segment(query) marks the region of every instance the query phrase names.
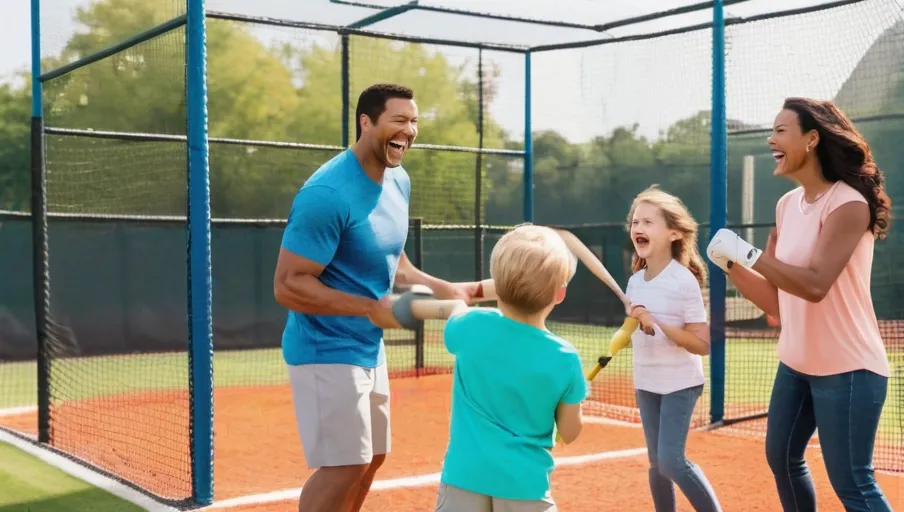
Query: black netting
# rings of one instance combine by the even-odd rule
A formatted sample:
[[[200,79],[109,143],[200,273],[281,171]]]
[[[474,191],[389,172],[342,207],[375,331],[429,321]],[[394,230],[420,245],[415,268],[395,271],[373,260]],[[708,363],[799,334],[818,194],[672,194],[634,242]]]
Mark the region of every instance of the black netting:
[[[904,163],[898,156],[899,142],[904,133],[904,99],[899,78],[904,54],[904,20],[897,2],[886,0],[860,2],[825,10],[731,25],[726,28],[726,89],[729,126],[728,163],[729,222],[763,226],[735,231],[763,248],[774,220],[776,201],[796,184],[772,176],[775,165],[766,138],[786,96],[805,96],[832,100],[849,116],[870,144],[873,155],[886,177],[886,186],[894,205],[899,194]],[[729,421],[766,415],[777,363],[776,348],[778,329],[771,326],[764,314],[730,288],[726,306],[728,321],[726,360],[725,420]],[[888,239],[876,244],[872,277],[872,297],[893,371],[904,365],[900,277],[891,267],[900,247],[902,227],[894,223]],[[874,466],[881,469],[900,470],[904,413],[904,396],[897,371],[892,377],[875,447]],[[738,423],[733,429],[756,434],[764,433],[765,419]],[[792,48],[779,42],[791,32],[809,42]]]
[[[369,30],[406,32],[405,41],[352,30],[344,46],[340,26],[374,14],[374,9],[308,2],[208,0],[207,42],[214,325],[215,430],[228,433],[262,413],[254,407],[235,407],[235,397],[287,384],[280,343],[287,312],[273,300],[272,280],[285,218],[297,190],[317,168],[355,141],[355,104],[362,89],[375,82],[399,82],[413,87],[420,110],[420,136],[403,163],[412,180],[411,225],[406,252],[425,271],[454,282],[489,277],[489,257],[501,234],[524,219],[525,46],[650,32],[658,23],[603,31],[518,25],[499,20],[476,20],[419,9],[373,24]],[[45,81],[44,93],[50,296],[49,338],[51,444],[159,495],[181,499],[191,494],[186,295],[186,163],[185,34],[180,27]],[[654,183],[683,199],[701,226],[701,250],[709,240],[712,31],[698,30],[531,54],[531,110],[534,222],[568,227],[598,256],[623,287],[630,274],[631,246],[623,224],[635,194]],[[851,116],[870,143],[894,202],[904,175],[898,149],[904,130],[904,98],[901,83],[904,40],[900,7],[892,0],[872,0],[795,15],[746,21],[730,16],[726,33],[726,77],[728,126],[728,219],[731,227],[762,248],[774,219],[775,202],[792,185],[772,176],[773,161],[764,140],[784,97],[791,94],[833,99]],[[0,221],[0,267],[11,271],[0,293],[0,425],[35,433],[36,377],[30,217],[4,212]],[[103,0],[74,10],[43,8],[43,71],[47,73],[185,14],[183,0]],[[776,365],[776,326],[731,287],[726,302],[725,416],[729,422],[763,415]],[[549,327],[576,344],[589,368],[625,317],[618,301],[581,265],[565,300],[551,315]],[[904,367],[899,333],[902,278],[895,265],[903,228],[894,223],[889,239],[877,245],[873,274],[873,298],[894,370]],[[427,322],[422,330],[385,333],[392,377],[450,372],[453,361],[442,345],[442,322]],[[630,345],[597,377],[585,413],[636,422]],[[876,448],[876,468],[901,470],[904,398],[897,372],[891,383]],[[2,177],[0,207],[26,210],[27,181]],[[440,44],[436,38],[522,45],[516,48]],[[693,418],[696,426],[709,423],[709,385]],[[254,480],[257,468],[240,465],[221,478]],[[733,429],[761,435],[762,419],[739,422]],[[603,21],[569,13],[572,25]],[[697,22],[708,21],[710,10],[687,15]],[[1,150],[5,162],[17,161],[16,150]],[[785,43],[791,33],[807,44]],[[731,10],[746,15],[744,3]]]
[[[624,226],[633,198],[652,183],[683,199],[698,222],[708,222],[710,173],[711,35],[709,31],[694,31],[665,37],[575,49],[549,51],[534,55],[532,66],[535,99],[533,103],[535,210],[537,223],[584,226],[572,230],[593,250],[624,289],[630,276],[630,257],[632,248]],[[592,366],[625,316],[614,294],[590,273],[582,269],[571,282],[565,302],[554,310],[552,319],[561,318],[556,330],[581,347],[585,365]],[[594,381],[589,412],[624,420],[638,421],[632,377],[632,350],[630,346],[618,354]],[[706,392],[698,403],[694,424],[699,425],[708,421],[709,397]],[[565,70],[576,73],[581,87],[559,87],[557,83]],[[639,86],[644,89],[643,100],[636,97]],[[561,121],[562,117],[573,121],[565,125]]]
[[[43,352],[49,366],[50,445],[158,495],[179,500],[191,495],[186,294],[186,248],[184,219],[186,196],[185,29],[177,28],[44,82],[46,195],[50,314],[46,323],[48,339]],[[85,56],[166,20],[165,13],[143,18],[125,2],[87,6],[76,15],[88,25],[90,31],[70,37],[62,56]],[[136,220],[129,227],[101,219],[109,215],[175,216],[168,224],[175,237],[160,236],[154,224]],[[155,138],[107,137],[109,131],[156,134]],[[17,310],[25,311],[26,295],[17,301]]]

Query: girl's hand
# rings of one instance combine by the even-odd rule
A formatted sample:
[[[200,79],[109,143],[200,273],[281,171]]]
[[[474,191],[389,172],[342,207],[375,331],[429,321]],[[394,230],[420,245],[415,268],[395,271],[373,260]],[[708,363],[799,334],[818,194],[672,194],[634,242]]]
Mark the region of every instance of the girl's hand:
[[[629,315],[633,318],[637,319],[643,332],[651,336],[655,334],[655,331],[653,327],[655,323],[653,316],[641,305],[636,305],[632,304]]]

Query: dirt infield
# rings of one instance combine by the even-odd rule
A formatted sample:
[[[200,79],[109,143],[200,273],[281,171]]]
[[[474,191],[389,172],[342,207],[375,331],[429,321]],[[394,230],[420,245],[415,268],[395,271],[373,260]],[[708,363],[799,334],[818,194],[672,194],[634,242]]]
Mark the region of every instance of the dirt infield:
[[[301,487],[310,472],[306,467],[296,430],[290,392],[286,386],[217,389],[215,396],[215,491],[216,501]],[[187,453],[187,428],[170,429],[175,433],[166,435],[159,417],[173,417],[170,407],[184,407],[184,396],[172,392],[149,401],[137,394],[98,402],[83,402],[55,410],[55,419],[62,424],[78,419],[80,427],[54,431],[60,446],[92,457],[93,461],[130,480],[145,482],[152,491],[167,495],[182,493],[188,480],[188,459],[173,465],[161,450],[166,443],[183,443],[181,447],[171,447],[168,455]],[[447,441],[451,375],[393,380],[392,384],[393,450],[376,478],[382,480],[439,473]],[[771,475],[765,462],[762,440],[713,432],[693,432],[687,454],[709,477],[725,510],[762,511],[780,510]],[[553,475],[553,494],[563,511],[605,510],[652,510],[648,487],[646,457],[642,454],[558,468]],[[588,424],[580,440],[571,446],[558,445],[553,452],[557,458],[645,447],[641,428],[606,424]],[[437,485],[429,483],[416,487],[375,491],[364,505],[367,512],[433,510]],[[821,511],[842,510],[828,482],[817,448],[807,452],[817,487]],[[894,509],[904,508],[904,477],[878,475]],[[296,505],[292,500],[228,509],[245,512],[295,511]],[[34,413],[4,418],[2,424],[34,432]],[[104,417],[104,423],[88,425],[84,419]],[[692,510],[682,496],[679,510]],[[148,428],[153,418],[158,418],[158,429]],[[634,398],[625,397],[626,407]]]

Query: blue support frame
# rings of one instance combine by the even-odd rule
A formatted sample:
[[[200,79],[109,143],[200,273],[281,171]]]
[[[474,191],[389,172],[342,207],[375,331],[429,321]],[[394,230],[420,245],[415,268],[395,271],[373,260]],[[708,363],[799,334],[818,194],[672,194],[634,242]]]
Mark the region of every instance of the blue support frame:
[[[523,204],[523,217],[525,222],[534,222],[534,200],[533,167],[532,122],[531,52],[527,51],[525,55],[525,94],[524,127],[524,139]]]
[[[30,6],[31,10],[31,37],[32,51],[31,58],[32,118],[43,118],[43,112],[42,83],[40,79],[42,73],[41,64],[41,51],[40,8],[40,0],[31,0]]]
[[[722,0],[716,0],[713,5],[712,56],[713,60],[712,77],[711,169],[710,238],[720,229],[726,226],[727,216],[727,124],[725,98],[725,20]],[[725,311],[726,277],[722,270],[709,261],[710,285],[710,334],[711,340],[710,367],[711,371],[710,382],[711,399],[710,414],[712,424],[723,421],[724,415],[726,341],[725,336]]]
[[[417,8],[417,1],[413,1],[405,4],[384,9],[376,13],[346,25],[347,28],[360,29],[386,20]]]
[[[212,298],[210,204],[206,50],[206,29],[204,0],[187,0],[186,53],[187,138],[188,161],[187,184],[188,190],[187,215],[189,351],[189,381],[191,416],[192,501],[201,505],[210,505],[213,500],[213,375]]]

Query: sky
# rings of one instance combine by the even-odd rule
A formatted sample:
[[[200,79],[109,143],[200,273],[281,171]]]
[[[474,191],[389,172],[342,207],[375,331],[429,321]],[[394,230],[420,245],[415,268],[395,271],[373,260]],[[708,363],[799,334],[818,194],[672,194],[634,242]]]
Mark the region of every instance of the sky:
[[[615,127],[636,124],[640,132],[653,138],[672,123],[711,107],[711,30],[702,30],[692,33],[640,41],[537,53],[532,57],[532,130],[556,130],[575,143],[610,133]],[[769,126],[784,97],[798,95],[831,99],[874,40],[900,16],[895,0],[870,0],[860,4],[817,14],[738,25],[727,28],[726,84],[728,117],[754,124]],[[551,29],[533,25],[413,11],[371,26],[375,30],[439,38],[527,45],[617,37],[654,32],[711,21],[709,10],[611,30],[607,35],[580,29]],[[687,0],[520,0],[515,11],[511,0],[426,0],[422,3],[551,20],[598,24],[695,3]],[[335,24],[348,23],[376,11],[332,4],[327,0],[206,0],[208,10]],[[498,98],[486,108],[518,140],[524,131],[524,56],[500,52],[485,52],[484,60],[500,67]],[[0,0],[0,78],[30,67],[30,8],[28,0]],[[77,27],[70,20],[75,8],[93,0],[43,0],[42,55],[56,53]],[[727,19],[825,3],[825,0],[751,0],[725,7]],[[301,34],[283,30],[264,29],[255,32],[265,44],[281,39],[317,39],[316,33]],[[453,61],[473,70],[477,51],[459,48],[441,49]],[[370,3],[397,4],[400,0],[366,0]]]

